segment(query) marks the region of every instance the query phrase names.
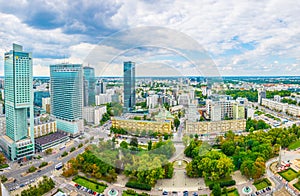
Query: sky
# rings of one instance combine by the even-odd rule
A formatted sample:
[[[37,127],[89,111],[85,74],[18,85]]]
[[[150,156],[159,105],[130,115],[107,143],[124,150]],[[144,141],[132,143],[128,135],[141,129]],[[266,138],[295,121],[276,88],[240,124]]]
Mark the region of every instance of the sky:
[[[122,61],[136,61],[136,71],[138,76],[159,75],[185,75],[208,76],[212,75],[229,76],[237,76],[300,75],[300,1],[290,0],[234,0],[192,0],[188,1],[176,0],[146,0],[142,1],[124,0],[100,0],[94,1],[84,0],[80,1],[68,0],[37,1],[15,0],[6,1],[0,0],[0,53],[3,54],[12,48],[12,43],[22,44],[25,50],[33,53],[34,76],[49,76],[49,65],[60,63],[80,63],[84,65],[94,67],[98,76],[122,76]],[[0,55],[0,75],[4,76],[3,55]]]

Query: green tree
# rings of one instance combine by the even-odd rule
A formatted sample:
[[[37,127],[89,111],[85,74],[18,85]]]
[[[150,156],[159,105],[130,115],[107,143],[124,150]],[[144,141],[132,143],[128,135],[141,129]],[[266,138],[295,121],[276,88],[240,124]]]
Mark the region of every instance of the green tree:
[[[232,156],[234,154],[236,147],[234,142],[232,141],[225,141],[221,146],[222,151],[225,155],[230,156]]]
[[[45,150],[45,152],[47,155],[52,154],[53,149],[51,148],[49,148]]]
[[[180,124],[180,121],[177,116],[174,120],[174,125],[176,129],[177,131]]]
[[[169,136],[166,132],[164,135],[164,140],[168,140]]]
[[[137,147],[138,147],[138,139],[135,137],[133,137],[132,139],[131,137],[130,146]]]
[[[5,164],[6,163],[6,159],[3,153],[0,153],[0,165]]]
[[[128,143],[125,141],[123,141],[120,143],[120,147],[124,149],[128,149]]]
[[[213,188],[212,192],[214,196],[221,196],[222,194],[221,188],[219,183],[216,183],[213,187]]]
[[[148,150],[149,152],[152,148],[152,141],[150,141],[152,140],[148,141]]]
[[[34,166],[32,166],[28,169],[28,173],[32,173],[36,171],[38,169]]]

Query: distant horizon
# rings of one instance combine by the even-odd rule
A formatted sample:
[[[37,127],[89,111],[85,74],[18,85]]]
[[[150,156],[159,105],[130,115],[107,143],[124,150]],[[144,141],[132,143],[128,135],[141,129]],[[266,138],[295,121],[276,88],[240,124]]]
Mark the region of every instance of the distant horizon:
[[[300,77],[300,75],[234,75],[216,76],[189,76],[176,75],[172,76],[136,76],[136,78],[145,78],[149,77],[164,78],[181,77],[179,78],[194,77],[210,78],[227,77],[225,78],[232,77]],[[94,76],[100,78],[102,77],[105,78],[123,78],[123,76]],[[41,77],[46,77],[50,78],[50,76],[32,76],[36,78]],[[0,78],[4,78],[5,76],[1,75]]]

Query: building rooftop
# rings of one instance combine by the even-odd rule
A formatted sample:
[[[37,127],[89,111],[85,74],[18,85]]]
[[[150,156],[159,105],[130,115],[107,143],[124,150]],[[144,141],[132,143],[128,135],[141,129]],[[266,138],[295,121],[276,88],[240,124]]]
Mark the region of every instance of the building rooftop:
[[[67,133],[60,131],[53,133],[49,135],[43,136],[35,139],[35,143],[42,146],[49,143],[56,141],[62,138],[63,137],[69,136],[67,134]]]

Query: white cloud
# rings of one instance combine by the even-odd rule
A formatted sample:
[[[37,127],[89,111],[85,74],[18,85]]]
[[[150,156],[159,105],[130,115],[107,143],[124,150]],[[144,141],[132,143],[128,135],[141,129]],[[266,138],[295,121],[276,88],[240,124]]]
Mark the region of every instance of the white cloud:
[[[193,0],[188,2],[179,0],[169,1],[139,1],[130,0],[126,1],[109,2],[101,1],[96,3],[91,1],[85,1],[81,3],[56,1],[35,5],[22,0],[16,8],[16,2],[6,2],[6,14],[0,12],[1,21],[0,40],[2,44],[2,51],[10,48],[12,42],[21,43],[25,49],[30,49],[37,57],[37,66],[45,66],[52,62],[60,62],[59,58],[66,56],[66,60],[72,62],[89,63],[99,68],[98,74],[105,73],[121,73],[120,65],[122,61],[132,59],[145,64],[156,64],[162,66],[163,60],[167,60],[170,52],[154,51],[143,51],[135,50],[136,56],[132,55],[134,50],[123,53],[124,45],[136,42],[137,45],[146,43],[149,45],[160,46],[171,49],[175,48],[194,49],[195,45],[185,37],[197,41],[201,50],[205,49],[213,59],[222,75],[251,75],[296,74],[295,70],[299,70],[300,48],[299,44],[300,38],[300,1],[265,0],[261,1],[219,1],[205,0],[201,1]],[[98,29],[100,38],[103,32],[111,32],[130,28],[151,26],[152,31],[136,31],[126,34],[119,33],[118,42],[114,43],[101,45],[97,50],[98,56],[89,55],[89,51],[94,48],[97,37],[88,33]],[[33,6],[34,14],[40,10],[51,10],[55,15],[54,19],[55,24],[63,23],[56,28],[42,30],[25,23],[34,15],[29,13],[28,6]],[[189,69],[189,61],[178,63],[175,67],[181,66]],[[154,31],[156,26],[170,28],[171,30],[158,31]],[[115,58],[108,68],[102,68]],[[79,15],[74,15],[74,9],[78,11]],[[116,41],[116,34],[114,39],[105,42]],[[155,61],[154,55],[160,56]],[[88,21],[86,13],[90,14]],[[205,65],[200,68],[205,70]],[[81,35],[73,32],[81,32]],[[178,39],[180,32],[182,37]],[[24,11],[19,13],[19,9]]]

